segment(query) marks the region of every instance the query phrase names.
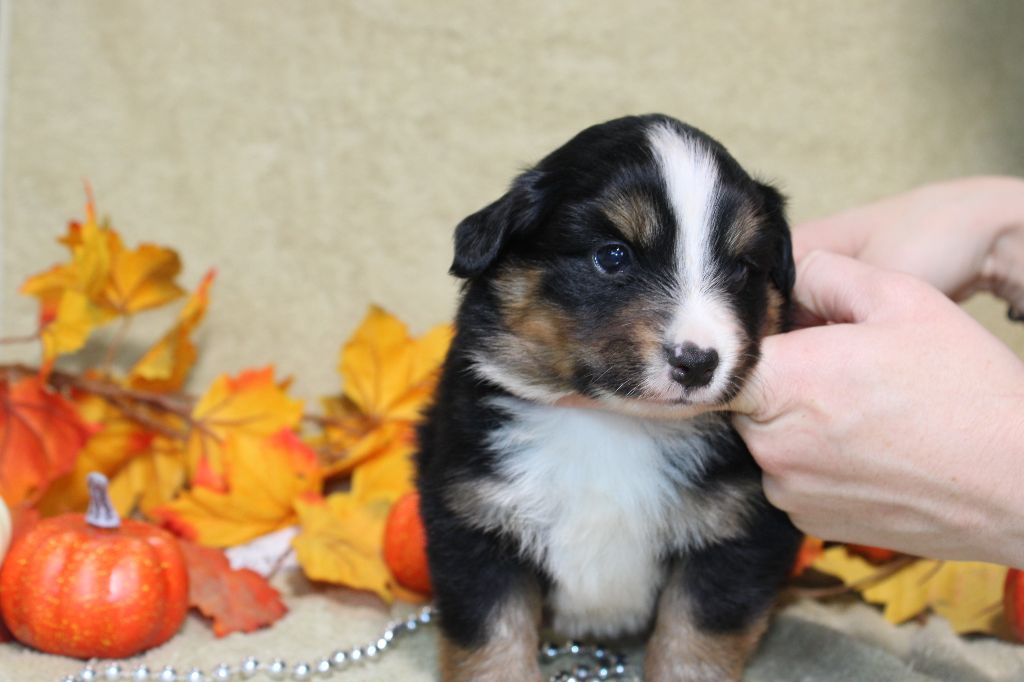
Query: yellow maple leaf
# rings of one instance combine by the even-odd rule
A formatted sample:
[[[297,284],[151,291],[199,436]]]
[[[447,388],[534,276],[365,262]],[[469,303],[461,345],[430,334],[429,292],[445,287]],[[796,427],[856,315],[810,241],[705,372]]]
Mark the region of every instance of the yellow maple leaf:
[[[438,369],[450,345],[452,330],[451,325],[440,325],[418,338],[411,337],[406,326],[398,319],[377,306],[372,306],[360,326],[342,350],[338,369],[343,378],[345,394],[362,414],[384,419],[416,420],[425,402],[431,394]]]
[[[40,304],[40,319],[44,372],[48,371],[57,356],[76,351],[82,347],[94,329],[119,316],[125,316],[169,302],[184,292],[173,282],[180,269],[180,262],[174,250],[145,243],[135,250],[126,250],[119,236],[110,226],[98,224],[91,189],[87,187],[86,219],[84,223],[71,222],[67,235],[59,240],[71,251],[71,261],[29,277],[22,285],[21,292],[37,298]]]
[[[193,487],[168,504],[153,510],[153,515],[165,525],[186,538],[207,546],[224,547],[236,545],[296,523],[297,519],[294,502],[299,495],[320,490],[321,478],[316,453],[290,430],[284,429],[270,436],[261,436],[238,432],[227,435],[221,449],[223,472],[222,477],[210,477],[204,474],[193,478]]]
[[[146,516],[152,516],[154,510],[172,501],[184,487],[186,479],[184,450],[180,442],[161,436],[156,436],[146,451],[128,458],[110,478],[109,493],[113,504],[120,514],[126,516],[136,510]]]
[[[215,276],[215,271],[211,270],[205,276],[179,313],[177,320],[174,326],[135,363],[129,375],[132,386],[158,392],[172,392],[181,389],[196,358],[197,352],[191,336],[204,317],[209,301],[209,291]]]
[[[868,602],[884,606],[884,616],[888,621],[898,624],[913,618],[929,609],[947,619],[957,633],[995,633],[1001,617],[1001,609],[995,607],[1002,603],[1003,587],[1007,568],[978,562],[958,562],[921,559],[878,581],[869,580],[884,569],[848,552],[843,546],[828,548],[813,565],[815,569],[841,579],[847,586],[867,581],[861,593]]]
[[[312,579],[339,584],[373,592],[389,603],[394,599],[396,587],[383,558],[382,542],[385,523],[392,504],[413,487],[412,449],[406,441],[396,441],[388,452],[360,465],[353,474],[351,492],[330,494],[326,499],[316,496],[304,496],[295,503],[302,531],[293,541],[297,557],[306,575]]]
[[[395,438],[409,439],[411,428],[432,396],[440,366],[451,342],[452,329],[451,325],[439,325],[417,339],[412,337],[403,323],[382,309],[372,306],[357,330],[342,348],[339,363],[344,389],[343,396],[324,399],[323,404],[328,418],[320,444],[343,455],[330,463],[328,473],[333,475],[350,473],[355,467],[387,450],[388,443]]]
[[[234,377],[220,375],[197,403],[191,413],[194,425],[190,433],[187,448],[189,471],[194,476],[200,465],[207,467],[209,475],[220,476],[223,472],[223,448],[226,441],[233,436],[246,436],[259,439],[268,437],[284,429],[294,430],[302,419],[303,403],[288,396],[284,389],[275,382],[272,366],[257,370],[247,370]]]
[[[95,304],[84,294],[71,289],[64,291],[57,305],[54,318],[41,332],[44,363],[48,364],[59,355],[75,352],[83,346],[94,329],[113,319],[113,315]]]

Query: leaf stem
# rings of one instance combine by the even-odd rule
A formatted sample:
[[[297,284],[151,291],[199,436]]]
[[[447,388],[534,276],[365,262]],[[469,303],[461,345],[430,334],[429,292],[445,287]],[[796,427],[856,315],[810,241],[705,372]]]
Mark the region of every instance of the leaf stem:
[[[122,319],[110,343],[107,348],[100,365],[100,371],[105,374],[109,374],[111,368],[116,355],[122,345],[129,330],[133,319],[132,315],[125,315]]]

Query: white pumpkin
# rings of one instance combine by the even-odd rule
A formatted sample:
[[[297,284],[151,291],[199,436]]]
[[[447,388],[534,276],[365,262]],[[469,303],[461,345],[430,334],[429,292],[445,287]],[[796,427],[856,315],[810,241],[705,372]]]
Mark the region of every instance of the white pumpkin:
[[[0,500],[0,565],[2,565],[4,557],[7,551],[11,537],[11,529],[12,521],[7,506],[1,498]]]

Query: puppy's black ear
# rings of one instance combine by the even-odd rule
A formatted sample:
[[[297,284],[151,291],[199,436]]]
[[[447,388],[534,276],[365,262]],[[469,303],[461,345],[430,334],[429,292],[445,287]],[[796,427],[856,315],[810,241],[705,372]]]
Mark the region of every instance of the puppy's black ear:
[[[540,181],[542,175],[540,171],[530,170],[518,176],[506,194],[491,204],[462,220],[456,228],[454,236],[454,259],[450,269],[452,275],[462,278],[473,278],[485,272],[496,260],[511,240],[524,236],[537,226],[542,218],[544,201]]]
[[[785,198],[776,188],[768,184],[758,183],[761,191],[763,204],[762,210],[766,220],[768,229],[772,234],[774,239],[774,249],[773,260],[769,274],[772,282],[788,301],[795,282],[796,271],[792,251],[791,232],[785,214]]]

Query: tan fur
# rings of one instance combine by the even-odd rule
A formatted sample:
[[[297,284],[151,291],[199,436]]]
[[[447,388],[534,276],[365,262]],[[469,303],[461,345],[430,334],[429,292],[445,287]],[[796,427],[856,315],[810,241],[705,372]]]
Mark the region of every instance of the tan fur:
[[[541,613],[539,593],[535,586],[528,589],[516,591],[500,606],[488,624],[487,640],[482,646],[472,649],[465,649],[441,637],[440,659],[441,679],[445,682],[537,682],[542,679],[537,659],[539,642],[538,631]]]
[[[782,294],[778,290],[771,286],[767,287],[767,299],[765,319],[761,331],[762,337],[780,333],[782,330],[782,324],[781,313],[783,302]]]
[[[756,237],[762,227],[762,218],[748,203],[739,208],[736,216],[728,232],[726,243],[726,251],[733,256],[738,256],[745,252],[750,244]]]
[[[539,294],[542,275],[540,269],[506,269],[495,279],[495,289],[498,294],[503,318],[510,333],[502,335],[494,340],[494,350],[498,359],[509,368],[538,383],[549,383],[553,380],[567,381],[571,376],[574,364],[571,352],[571,319],[562,312],[543,302]]]
[[[769,613],[757,618],[746,628],[739,632],[713,633],[702,629],[695,624],[692,608],[680,580],[678,568],[660,598],[655,628],[647,646],[644,679],[650,682],[737,682],[742,679],[743,671],[768,625]]]
[[[623,192],[616,195],[603,206],[604,213],[616,226],[627,240],[634,244],[643,245],[649,245],[653,244],[658,233],[658,217],[656,209],[650,198],[642,194],[631,192],[627,193]]]

